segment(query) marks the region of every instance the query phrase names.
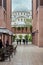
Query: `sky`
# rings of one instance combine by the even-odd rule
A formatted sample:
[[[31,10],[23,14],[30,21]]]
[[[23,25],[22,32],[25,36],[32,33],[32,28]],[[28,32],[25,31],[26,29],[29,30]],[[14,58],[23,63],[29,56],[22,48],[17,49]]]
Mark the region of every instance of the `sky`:
[[[20,7],[18,8],[22,7],[25,7],[29,9],[30,11],[32,8],[32,0],[12,0],[12,11],[14,11],[14,9]]]

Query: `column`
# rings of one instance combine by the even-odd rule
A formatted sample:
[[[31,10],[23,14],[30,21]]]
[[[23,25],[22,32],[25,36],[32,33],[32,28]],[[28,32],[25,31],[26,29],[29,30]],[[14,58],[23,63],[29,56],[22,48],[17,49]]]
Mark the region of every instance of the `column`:
[[[3,0],[2,1],[2,8],[3,6]]]

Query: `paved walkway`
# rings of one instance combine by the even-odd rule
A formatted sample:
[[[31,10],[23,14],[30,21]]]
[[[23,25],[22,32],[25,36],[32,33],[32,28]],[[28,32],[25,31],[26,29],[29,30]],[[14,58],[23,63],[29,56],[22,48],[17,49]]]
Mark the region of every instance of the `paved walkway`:
[[[36,46],[32,45],[20,45],[22,46],[18,45],[16,55],[13,56],[13,59],[12,57],[10,63],[9,61],[1,62],[0,61],[0,65],[43,65],[43,48],[40,48]]]

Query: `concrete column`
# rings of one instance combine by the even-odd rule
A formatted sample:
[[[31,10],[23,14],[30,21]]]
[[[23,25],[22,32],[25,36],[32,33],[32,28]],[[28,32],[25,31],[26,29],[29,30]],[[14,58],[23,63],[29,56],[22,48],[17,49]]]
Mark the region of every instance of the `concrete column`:
[[[9,36],[9,43],[11,46],[12,42],[12,36]]]

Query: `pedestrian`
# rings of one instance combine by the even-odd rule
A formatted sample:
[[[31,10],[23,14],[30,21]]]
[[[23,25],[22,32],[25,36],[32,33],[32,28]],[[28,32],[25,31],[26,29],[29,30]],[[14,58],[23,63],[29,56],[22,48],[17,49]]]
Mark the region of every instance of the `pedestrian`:
[[[26,44],[28,44],[28,39],[26,39]]]
[[[23,42],[25,46],[25,39],[23,39]]]
[[[1,38],[0,39],[0,50],[1,56],[0,57],[1,59],[0,60],[3,61],[4,59],[4,50]]]
[[[4,47],[3,46],[1,38],[0,39],[0,48]]]
[[[21,44],[21,39],[19,40],[20,42],[20,46]]]

